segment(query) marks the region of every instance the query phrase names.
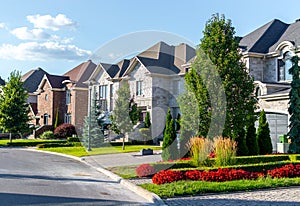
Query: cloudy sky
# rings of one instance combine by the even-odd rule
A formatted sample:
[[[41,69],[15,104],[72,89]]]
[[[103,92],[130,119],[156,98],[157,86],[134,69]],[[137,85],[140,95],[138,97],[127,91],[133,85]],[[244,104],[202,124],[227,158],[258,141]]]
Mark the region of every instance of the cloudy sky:
[[[231,19],[237,36],[243,36],[275,18],[287,23],[291,23],[300,18],[300,1],[291,0],[286,3],[279,1],[265,0],[261,1],[255,0],[239,3],[235,0],[227,0],[223,1],[217,0],[204,1],[198,0],[131,0],[127,1],[121,0],[17,0],[1,1],[0,14],[0,76],[6,80],[12,70],[20,70],[24,75],[27,71],[40,67],[50,73],[61,75],[86,60],[95,58],[95,61],[113,62],[138,52],[161,40],[166,41],[170,44],[176,44],[180,42],[187,42],[194,45],[199,44],[206,21],[215,13],[225,14],[226,19]]]

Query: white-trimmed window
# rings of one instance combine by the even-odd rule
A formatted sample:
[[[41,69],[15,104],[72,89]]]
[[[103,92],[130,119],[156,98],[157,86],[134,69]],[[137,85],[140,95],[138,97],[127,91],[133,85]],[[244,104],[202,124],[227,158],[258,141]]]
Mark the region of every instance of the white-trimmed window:
[[[69,123],[70,125],[71,121],[71,117],[72,117],[70,113],[66,113],[65,115],[65,119],[64,123]]]
[[[278,59],[278,81],[287,81],[292,80],[292,76],[293,75],[289,74],[289,70],[292,66],[292,62],[291,59],[293,55],[293,53],[289,51],[288,51],[283,55],[283,59]]]
[[[72,91],[68,90],[66,92],[66,105],[69,105],[71,102],[71,92]]]
[[[143,94],[142,81],[137,81],[136,84],[136,95],[138,96],[142,96]]]
[[[100,85],[99,88],[99,98],[102,99],[106,99],[107,97],[107,92],[108,86],[106,85]]]

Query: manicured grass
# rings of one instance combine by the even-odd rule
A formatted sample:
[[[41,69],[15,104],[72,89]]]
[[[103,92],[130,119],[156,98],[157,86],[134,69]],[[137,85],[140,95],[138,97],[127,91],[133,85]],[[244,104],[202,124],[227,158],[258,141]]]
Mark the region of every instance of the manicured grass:
[[[150,148],[154,150],[159,150],[162,148],[158,146],[138,145],[126,145],[125,148],[125,150],[122,150],[122,146],[109,146],[96,148],[92,148],[92,151],[87,152],[84,147],[67,147],[59,148],[61,147],[53,148],[45,148],[41,149],[40,147],[40,150],[49,151],[67,154],[76,156],[81,157],[79,156],[95,155],[108,154],[119,153],[138,152],[142,149],[145,148]]]
[[[33,139],[15,139],[17,140],[12,140],[12,145],[10,146],[36,146],[38,144],[48,143],[59,142],[66,142],[63,140],[49,140]],[[7,145],[11,142],[8,140],[0,140],[0,146],[9,146]]]
[[[281,187],[294,186],[300,186],[300,177],[296,178],[281,178],[277,179],[277,178],[273,179],[268,177],[269,178],[261,178],[257,180],[242,180],[222,182],[214,182],[192,181],[181,181],[164,184],[160,185],[150,184],[145,184],[139,185],[147,190],[156,194],[162,198],[167,198],[176,196],[189,195],[194,195],[206,193],[233,192],[231,191],[247,191],[260,189]]]
[[[48,151],[53,152],[61,153],[74,156],[79,157],[83,156],[87,156],[88,154],[85,149],[86,148],[80,147],[57,147],[53,148],[39,148],[38,150]]]
[[[106,168],[110,171],[120,176],[125,179],[134,178],[138,177],[137,176],[136,172],[136,168],[140,165],[130,165],[128,166],[122,166],[114,167]]]

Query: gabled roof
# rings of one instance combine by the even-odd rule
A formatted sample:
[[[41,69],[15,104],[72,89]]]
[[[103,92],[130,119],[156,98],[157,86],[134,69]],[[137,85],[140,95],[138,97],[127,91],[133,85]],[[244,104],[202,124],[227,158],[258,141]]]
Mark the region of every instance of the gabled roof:
[[[299,32],[299,30],[300,30],[298,21],[292,24],[287,24],[277,19],[275,19],[271,21],[252,32],[242,38],[239,43],[240,47],[245,49],[245,51],[265,54],[274,51],[278,44],[282,42],[283,40],[292,41],[292,42],[300,38],[300,34],[295,32],[295,27],[297,27]]]
[[[0,85],[4,86],[5,85],[5,81],[0,77]]]
[[[75,87],[82,87],[87,88],[88,86],[83,82],[86,82],[90,77],[94,71],[96,67],[96,63],[95,65],[91,60],[87,60],[89,61],[84,62],[72,69],[63,75],[69,77],[71,81],[75,82]]]
[[[40,83],[45,74],[49,74],[47,72],[40,68],[36,68],[38,69],[31,70],[22,76],[21,79],[23,81],[25,89],[26,89],[28,93],[33,93],[37,90]]]
[[[63,81],[68,80],[70,80],[70,78],[66,76],[61,76],[55,75],[45,74],[44,79],[47,79],[52,89],[62,89],[66,86],[63,83]]]
[[[164,42],[158,42],[158,43],[141,53],[136,57],[147,69],[151,73],[167,75],[177,74],[180,73],[182,65],[188,63],[191,59],[195,57],[196,53],[194,48],[184,43],[176,46],[169,45]]]

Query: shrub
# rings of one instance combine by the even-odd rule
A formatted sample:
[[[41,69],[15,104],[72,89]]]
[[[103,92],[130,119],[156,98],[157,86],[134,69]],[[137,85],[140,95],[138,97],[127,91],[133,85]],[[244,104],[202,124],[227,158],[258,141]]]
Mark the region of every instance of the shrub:
[[[229,138],[217,137],[214,140],[215,156],[216,154],[215,161],[216,166],[222,166],[231,165],[235,163],[236,152],[237,150],[237,145],[235,141]]]
[[[67,140],[69,142],[80,142],[80,140],[77,136],[75,137],[68,137]]]
[[[140,165],[140,166],[136,168],[136,174],[140,177],[146,177],[154,175],[156,172],[154,168],[149,164],[144,164]]]
[[[162,149],[162,153],[161,155],[163,160],[177,159],[177,156],[179,151],[177,150],[176,137],[176,133],[175,128],[174,121],[172,118],[170,109],[169,107],[166,117],[166,123],[164,133]]]
[[[246,143],[248,150],[248,155],[258,155],[259,151],[258,143],[256,133],[255,122],[253,121],[252,120],[250,124],[247,128],[246,135]]]
[[[65,123],[60,125],[54,130],[54,135],[59,138],[63,138],[72,137],[74,133],[76,136],[76,133],[75,126],[71,124]]]
[[[264,110],[262,110],[260,114],[259,122],[259,126],[257,132],[257,138],[259,149],[259,154],[263,155],[272,153],[272,144],[270,134],[269,124],[268,124]]]
[[[74,145],[71,143],[46,143],[44,144],[39,144],[38,143],[37,148],[47,148],[62,147],[71,147]]]
[[[46,131],[40,135],[39,138],[44,139],[51,139],[55,138],[55,136],[53,132],[51,131]]]
[[[209,157],[209,155],[212,151],[212,143],[209,139],[197,137],[192,137],[188,143],[188,147],[190,148],[190,155],[191,155],[193,160],[195,161],[196,165],[207,165],[206,163]]]

